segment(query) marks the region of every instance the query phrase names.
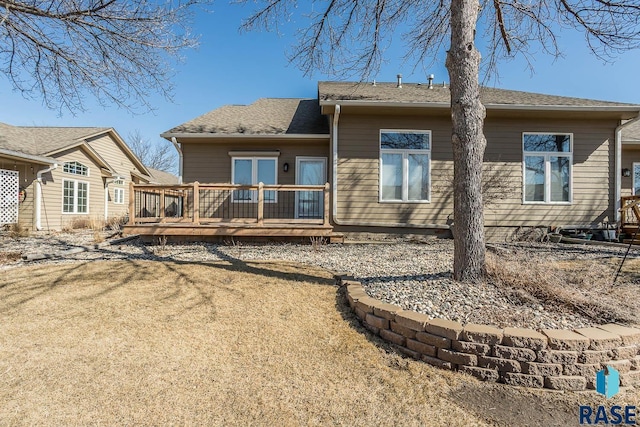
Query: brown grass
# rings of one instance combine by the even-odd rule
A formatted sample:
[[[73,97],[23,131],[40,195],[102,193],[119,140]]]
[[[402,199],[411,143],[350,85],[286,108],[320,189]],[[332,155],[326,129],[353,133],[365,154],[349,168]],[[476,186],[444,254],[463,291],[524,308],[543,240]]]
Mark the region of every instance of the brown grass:
[[[613,280],[620,261],[617,257],[601,260],[571,260],[559,261],[537,257],[522,251],[496,254],[487,253],[487,269],[489,280],[501,286],[513,289],[524,298],[532,297],[552,310],[567,311],[575,311],[599,323],[611,322],[638,323],[638,307],[640,303],[640,295],[637,281],[640,269],[640,261],[636,260],[626,262],[621,277],[614,286]]]
[[[461,409],[447,393],[463,381],[460,375],[434,369],[423,363],[403,359],[376,346],[380,343],[359,328],[331,284],[331,275],[323,270],[287,264],[257,263],[182,264],[173,262],[125,261],[99,262],[17,269],[0,280],[0,418],[3,424],[212,425],[484,425],[481,418]]]

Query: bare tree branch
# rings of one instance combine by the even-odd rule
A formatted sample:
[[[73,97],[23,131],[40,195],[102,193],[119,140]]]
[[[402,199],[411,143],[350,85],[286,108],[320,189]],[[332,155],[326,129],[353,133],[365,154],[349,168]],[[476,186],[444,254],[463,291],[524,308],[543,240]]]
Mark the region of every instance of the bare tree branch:
[[[158,143],[154,144],[148,139],[142,136],[139,130],[135,130],[129,134],[127,143],[131,149],[142,162],[146,166],[151,168],[168,172],[175,173],[177,165],[177,154],[169,142],[161,139]]]
[[[152,108],[147,99],[151,91],[171,99],[172,62],[180,59],[179,53],[184,49],[195,46],[196,40],[190,33],[189,26],[193,7],[210,0],[196,0],[157,2],[153,0],[142,0],[134,2],[118,0],[0,0],[0,71],[16,89],[28,97],[41,97],[48,108],[73,111],[83,110],[86,96],[95,97],[100,104],[113,104],[133,110]]]

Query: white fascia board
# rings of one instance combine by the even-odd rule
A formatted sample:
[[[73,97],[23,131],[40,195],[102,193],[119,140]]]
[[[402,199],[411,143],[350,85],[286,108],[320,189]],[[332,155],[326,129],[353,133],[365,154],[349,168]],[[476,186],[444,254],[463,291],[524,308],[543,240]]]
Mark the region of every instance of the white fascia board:
[[[236,139],[240,140],[245,139],[280,139],[284,140],[297,139],[322,140],[328,140],[330,136],[329,134],[235,134],[213,133],[162,133],[160,136],[166,139],[176,138],[177,139]]]

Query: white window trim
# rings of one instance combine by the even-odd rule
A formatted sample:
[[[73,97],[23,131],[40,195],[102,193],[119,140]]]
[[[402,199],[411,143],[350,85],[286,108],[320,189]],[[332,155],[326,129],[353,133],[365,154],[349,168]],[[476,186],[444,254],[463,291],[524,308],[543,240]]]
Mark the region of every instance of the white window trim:
[[[235,174],[235,160],[252,160],[252,184],[244,184],[247,185],[258,185],[257,175],[258,177],[258,167],[257,169],[258,160],[274,160],[275,178],[275,184],[278,184],[278,157],[252,156],[237,156],[231,158],[231,183],[235,184],[234,180]],[[257,190],[251,193],[251,200],[234,200],[234,191],[231,192],[231,201],[237,203],[257,203]],[[268,190],[275,192],[274,196],[274,200],[264,200],[264,203],[277,203],[278,195],[277,190]]]
[[[633,162],[632,165],[632,187],[631,189],[632,195],[636,195],[635,191],[636,185],[636,176],[635,172],[636,166],[640,167],[640,162]]]
[[[550,131],[548,132],[523,132],[521,138],[521,147],[523,155],[522,160],[522,205],[573,205],[573,142],[574,138],[573,133],[569,132]],[[527,156],[538,157],[544,157],[545,161],[545,170],[544,201],[526,201],[526,169],[525,160]],[[551,191],[551,180],[550,157],[569,157],[569,201],[550,201]],[[569,135],[570,139],[570,152],[564,152],[524,151],[524,135]]]
[[[65,173],[69,175],[76,176],[89,177],[90,175],[90,167],[78,161],[73,160],[75,161],[72,161],[64,162],[62,170],[64,174]],[[70,163],[75,163],[80,165],[86,168],[86,175],[79,174],[71,172],[68,172],[64,171],[64,167],[69,164],[72,164]]]
[[[124,188],[114,188],[114,204],[124,204],[125,195],[125,191]],[[121,193],[121,201],[118,201],[119,199],[117,195],[117,193]]]
[[[121,186],[125,185],[125,180],[123,179],[115,179],[113,182],[114,185],[123,185]]]
[[[86,215],[90,213],[90,184],[88,181],[69,179],[62,179],[62,204],[61,209],[63,215]],[[64,212],[64,188],[65,182],[74,182],[74,193],[73,208],[73,212]],[[83,183],[87,185],[87,212],[78,212],[78,183]]]
[[[378,175],[379,187],[379,203],[423,204],[430,203],[431,191],[431,154],[433,143],[431,130],[401,129],[380,129],[378,145],[379,151],[379,171]],[[382,154],[402,154],[402,175],[402,199],[382,199]],[[413,200],[408,199],[409,183],[409,175],[408,158],[409,154],[428,155],[428,178],[427,199]],[[429,134],[429,149],[382,149],[381,144],[382,134],[387,132],[394,133],[404,133]]]

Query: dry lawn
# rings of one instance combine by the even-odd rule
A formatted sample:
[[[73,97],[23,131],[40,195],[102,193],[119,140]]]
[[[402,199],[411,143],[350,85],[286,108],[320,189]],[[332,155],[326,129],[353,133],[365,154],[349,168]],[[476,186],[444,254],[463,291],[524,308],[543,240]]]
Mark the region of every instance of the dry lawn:
[[[207,264],[143,261],[81,263],[5,270],[0,280],[0,425],[266,425],[270,426],[311,425],[467,426],[480,425],[567,425],[577,417],[577,403],[594,399],[592,395],[545,393],[480,383],[459,374],[438,370],[420,362],[401,358],[373,336],[363,331],[344,305],[343,296],[332,284],[331,275],[324,270],[282,263],[227,263]]]
[[[194,265],[165,262],[95,262],[79,264],[10,270],[0,283],[0,424],[37,424],[60,425],[89,424],[121,424],[272,425],[471,425],[483,423],[445,398],[447,392],[456,381],[454,375],[383,352],[350,324],[351,319],[337,300],[330,273],[319,269],[271,263]]]

